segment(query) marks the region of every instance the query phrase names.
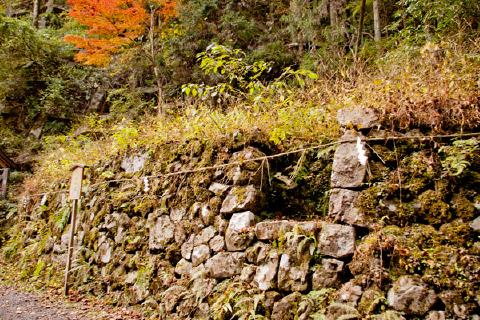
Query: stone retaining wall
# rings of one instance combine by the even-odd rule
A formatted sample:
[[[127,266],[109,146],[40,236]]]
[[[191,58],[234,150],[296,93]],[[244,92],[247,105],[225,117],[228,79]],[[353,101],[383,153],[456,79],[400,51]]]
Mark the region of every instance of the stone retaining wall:
[[[118,183],[112,192],[111,186],[90,190],[85,199],[77,233],[74,270],[75,287],[83,291],[109,293],[117,303],[142,304],[151,311],[151,316],[166,319],[258,319],[312,319],[401,319],[416,317],[435,319],[478,317],[478,281],[480,260],[478,248],[478,208],[472,204],[478,197],[474,190],[466,193],[464,206],[450,207],[451,216],[433,227],[424,223],[432,216],[422,216],[421,194],[431,194],[430,169],[416,166],[414,170],[424,172],[420,177],[416,172],[406,179],[398,197],[398,186],[388,180],[408,173],[408,167],[392,157],[392,150],[381,144],[366,146],[363,137],[381,135],[374,111],[359,108],[339,111],[338,120],[345,129],[342,139],[350,142],[340,144],[334,154],[328,214],[304,221],[270,217],[264,219],[265,213],[273,204],[269,189],[265,187],[266,168],[259,162],[246,162],[204,176],[196,175],[189,180],[147,181]],[[42,260],[63,262],[69,230],[62,230],[63,236],[36,241],[45,245],[39,250]],[[140,174],[152,159],[146,153],[125,158],[117,165],[128,175]],[[258,148],[247,147],[229,156],[227,161],[236,163],[264,155]],[[457,269],[444,279],[433,272],[447,268],[433,264],[438,263],[455,263]],[[49,200],[57,215],[66,203],[59,198]],[[439,246],[439,255],[448,251],[449,257],[428,259],[428,254],[437,250],[432,243]],[[170,172],[182,171],[184,164],[175,160],[169,164]],[[404,154],[407,159],[423,159],[421,152]],[[461,276],[464,282],[449,281]]]

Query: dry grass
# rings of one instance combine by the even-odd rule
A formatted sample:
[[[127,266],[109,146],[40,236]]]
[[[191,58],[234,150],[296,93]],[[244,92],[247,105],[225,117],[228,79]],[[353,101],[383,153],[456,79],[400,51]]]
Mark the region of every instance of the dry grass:
[[[341,107],[357,105],[376,108],[381,112],[385,127],[394,130],[413,128],[422,128],[432,131],[449,131],[472,130],[478,127],[480,122],[479,93],[480,47],[473,41],[460,46],[454,39],[434,45],[428,44],[422,48],[401,48],[388,54],[366,70],[360,63],[348,70],[342,70],[338,77],[321,79],[302,89],[297,89],[283,97],[271,97],[260,106],[243,103],[229,107],[224,111],[214,110],[206,105],[182,102],[182,109],[176,116],[149,118],[139,123],[124,121],[111,126],[94,117],[88,118],[82,125],[95,132],[93,139],[83,135],[76,137],[72,134],[49,141],[47,150],[39,157],[35,175],[25,183],[25,192],[38,193],[54,188],[59,182],[68,180],[68,170],[71,164],[79,162],[91,165],[109,158],[130,147],[147,147],[174,141],[181,143],[194,139],[214,144],[239,135],[246,137],[262,137],[281,150],[318,143],[339,137],[340,130],[335,120],[336,111]]]
[[[336,138],[340,131],[334,120],[335,112],[328,107],[311,106],[307,107],[298,105],[296,103],[279,109],[273,108],[268,111],[255,111],[239,106],[226,112],[215,111],[205,106],[195,107],[186,107],[180,115],[169,118],[159,117],[147,119],[135,124],[126,121],[111,127],[107,125],[95,124],[94,120],[90,121],[99,139],[93,139],[82,136],[75,138],[71,135],[54,139],[47,143],[47,149],[38,159],[38,164],[35,169],[36,174],[25,182],[25,191],[30,194],[41,193],[54,188],[62,181],[67,182],[69,175],[68,171],[73,163],[82,163],[92,165],[100,161],[111,158],[121,152],[131,148],[147,148],[172,142],[182,143],[192,140],[199,140],[213,145],[238,138],[242,141],[257,140],[263,140],[279,150],[284,150],[300,144],[318,143],[327,140]]]
[[[428,43],[419,50],[409,52],[395,51],[377,63],[378,71],[371,76],[367,76],[361,81],[351,97],[362,105],[373,107],[381,111],[384,125],[388,128],[396,130],[412,128],[419,128],[440,132],[455,130],[472,130],[479,127],[480,119],[479,99],[480,95],[480,47],[475,41],[459,46],[456,41],[451,40],[436,44]]]

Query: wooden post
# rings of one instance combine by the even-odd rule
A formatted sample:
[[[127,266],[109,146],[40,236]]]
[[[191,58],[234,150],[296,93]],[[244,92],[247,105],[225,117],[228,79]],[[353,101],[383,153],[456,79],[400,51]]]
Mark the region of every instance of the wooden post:
[[[74,241],[75,231],[75,227],[78,209],[81,192],[83,176],[84,165],[75,165],[72,169],[72,174],[70,188],[69,198],[72,202],[71,226],[69,244],[68,246],[67,259],[64,280],[64,293],[67,297],[69,288],[69,274],[71,267],[73,252]]]
[[[7,168],[3,168],[5,169],[1,169],[0,182],[1,182],[0,189],[0,199],[5,199],[7,195],[8,179],[9,173],[9,169]]]
[[[64,293],[67,297],[68,293],[69,287],[69,274],[71,267],[73,252],[75,229],[76,219],[78,207],[78,201],[79,200],[76,199],[72,200],[72,207],[71,224],[70,237],[68,247],[67,260],[65,272],[64,283]]]
[[[379,0],[373,0],[373,7],[374,27],[374,38],[375,42],[376,42],[380,41],[381,37],[381,32],[380,17],[379,4]]]

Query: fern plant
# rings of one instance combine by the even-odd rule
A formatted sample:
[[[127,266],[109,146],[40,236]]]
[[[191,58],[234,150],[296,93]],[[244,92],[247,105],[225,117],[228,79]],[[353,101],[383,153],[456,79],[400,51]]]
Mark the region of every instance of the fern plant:
[[[471,165],[476,153],[480,150],[480,144],[478,140],[474,138],[466,140],[457,140],[453,142],[451,146],[443,146],[439,149],[439,153],[444,156],[441,162],[442,162],[443,174],[446,176],[458,177],[465,173],[465,172]]]

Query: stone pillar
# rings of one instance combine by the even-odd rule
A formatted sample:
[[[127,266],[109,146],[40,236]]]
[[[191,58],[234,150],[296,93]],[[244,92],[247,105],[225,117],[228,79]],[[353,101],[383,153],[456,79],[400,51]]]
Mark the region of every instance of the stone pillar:
[[[372,128],[378,126],[378,117],[374,110],[356,107],[338,110],[337,119],[344,131],[344,133],[340,140],[344,142],[339,145],[335,153],[334,157],[331,180],[331,191],[329,203],[329,216],[333,222],[339,222],[350,225],[364,227],[366,224],[361,213],[355,205],[360,192],[364,186],[364,182],[367,172],[368,162],[366,146],[363,141],[364,137],[363,132]]]

